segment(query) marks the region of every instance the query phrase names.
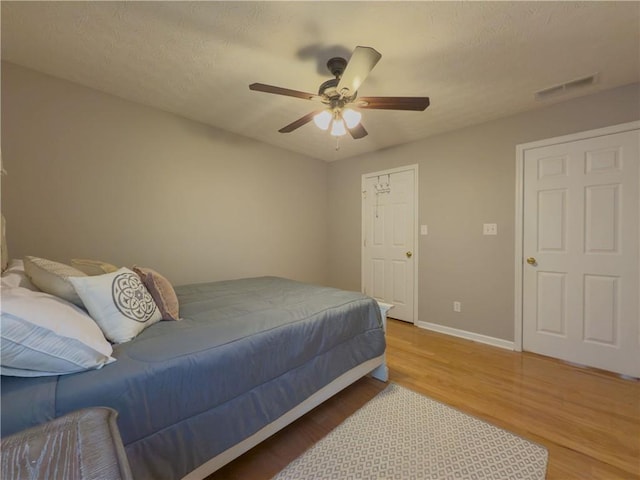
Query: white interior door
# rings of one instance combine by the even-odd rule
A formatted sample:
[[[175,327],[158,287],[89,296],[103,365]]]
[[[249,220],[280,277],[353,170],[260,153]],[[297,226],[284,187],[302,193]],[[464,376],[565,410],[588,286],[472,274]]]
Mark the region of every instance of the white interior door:
[[[525,150],[524,155],[524,175],[522,297],[522,349],[632,376],[640,377],[639,274],[639,231],[640,204],[638,190],[640,132],[634,130]]]
[[[363,230],[362,281],[363,291],[377,300],[394,305],[389,316],[415,324],[416,274],[417,253],[415,248],[416,242],[416,191],[417,165],[406,169],[398,169],[363,175]]]

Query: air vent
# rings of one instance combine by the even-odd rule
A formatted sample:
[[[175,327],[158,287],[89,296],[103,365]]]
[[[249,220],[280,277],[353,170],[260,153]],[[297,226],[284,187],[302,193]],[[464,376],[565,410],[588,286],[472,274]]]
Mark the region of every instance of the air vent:
[[[549,98],[568,94],[585,87],[593,85],[597,82],[598,73],[580,78],[561,84],[557,85],[535,92],[535,99],[541,101],[545,100]]]

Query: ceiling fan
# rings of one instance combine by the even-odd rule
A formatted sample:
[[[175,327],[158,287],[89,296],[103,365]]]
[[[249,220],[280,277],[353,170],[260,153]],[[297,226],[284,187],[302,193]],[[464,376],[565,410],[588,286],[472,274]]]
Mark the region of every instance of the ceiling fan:
[[[251,90],[288,96],[320,102],[324,105],[280,129],[279,133],[289,133],[313,120],[318,127],[324,130],[330,129],[331,134],[335,136],[345,135],[348,131],[355,140],[365,137],[368,133],[360,122],[361,114],[352,108],[373,109],[423,111],[429,106],[429,97],[357,97],[358,90],[366,78],[381,58],[381,54],[371,47],[357,46],[354,50],[349,61],[341,57],[335,57],[328,60],[327,65],[328,69],[335,78],[324,82],[320,86],[317,94],[308,93],[259,83],[248,85]]]

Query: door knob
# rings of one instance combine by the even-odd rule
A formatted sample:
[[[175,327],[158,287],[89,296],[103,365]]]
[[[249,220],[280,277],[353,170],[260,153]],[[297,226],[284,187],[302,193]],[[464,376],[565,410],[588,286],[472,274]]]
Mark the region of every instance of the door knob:
[[[533,257],[528,257],[526,260],[526,262],[530,265],[536,265],[537,263],[536,259]]]
[[[411,258],[412,257],[412,253],[411,251],[407,251],[406,254],[407,258]]]

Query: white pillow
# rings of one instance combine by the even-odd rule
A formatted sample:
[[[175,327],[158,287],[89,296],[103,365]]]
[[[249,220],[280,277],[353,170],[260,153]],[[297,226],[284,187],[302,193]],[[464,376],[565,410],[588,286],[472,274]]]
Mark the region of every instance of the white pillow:
[[[24,261],[26,274],[34,285],[44,292],[54,295],[82,307],[83,305],[74,288],[69,281],[69,278],[75,276],[86,276],[86,274],[70,266],[57,262],[37,257],[29,256],[25,256]]]
[[[115,343],[123,343],[131,340],[147,327],[161,320],[162,316],[160,311],[150,294],[136,273],[127,268],[121,268],[115,272],[102,275],[69,278],[91,316],[101,328],[106,338]]]
[[[55,296],[18,287],[2,287],[2,309],[0,317],[0,358],[0,374],[5,375],[32,377],[68,374],[98,368],[115,360],[111,357],[112,347],[93,320],[79,308]]]
[[[40,291],[29,279],[26,274],[23,260],[15,259],[10,261],[7,269],[1,274],[1,283],[2,287],[22,287],[34,291]]]

